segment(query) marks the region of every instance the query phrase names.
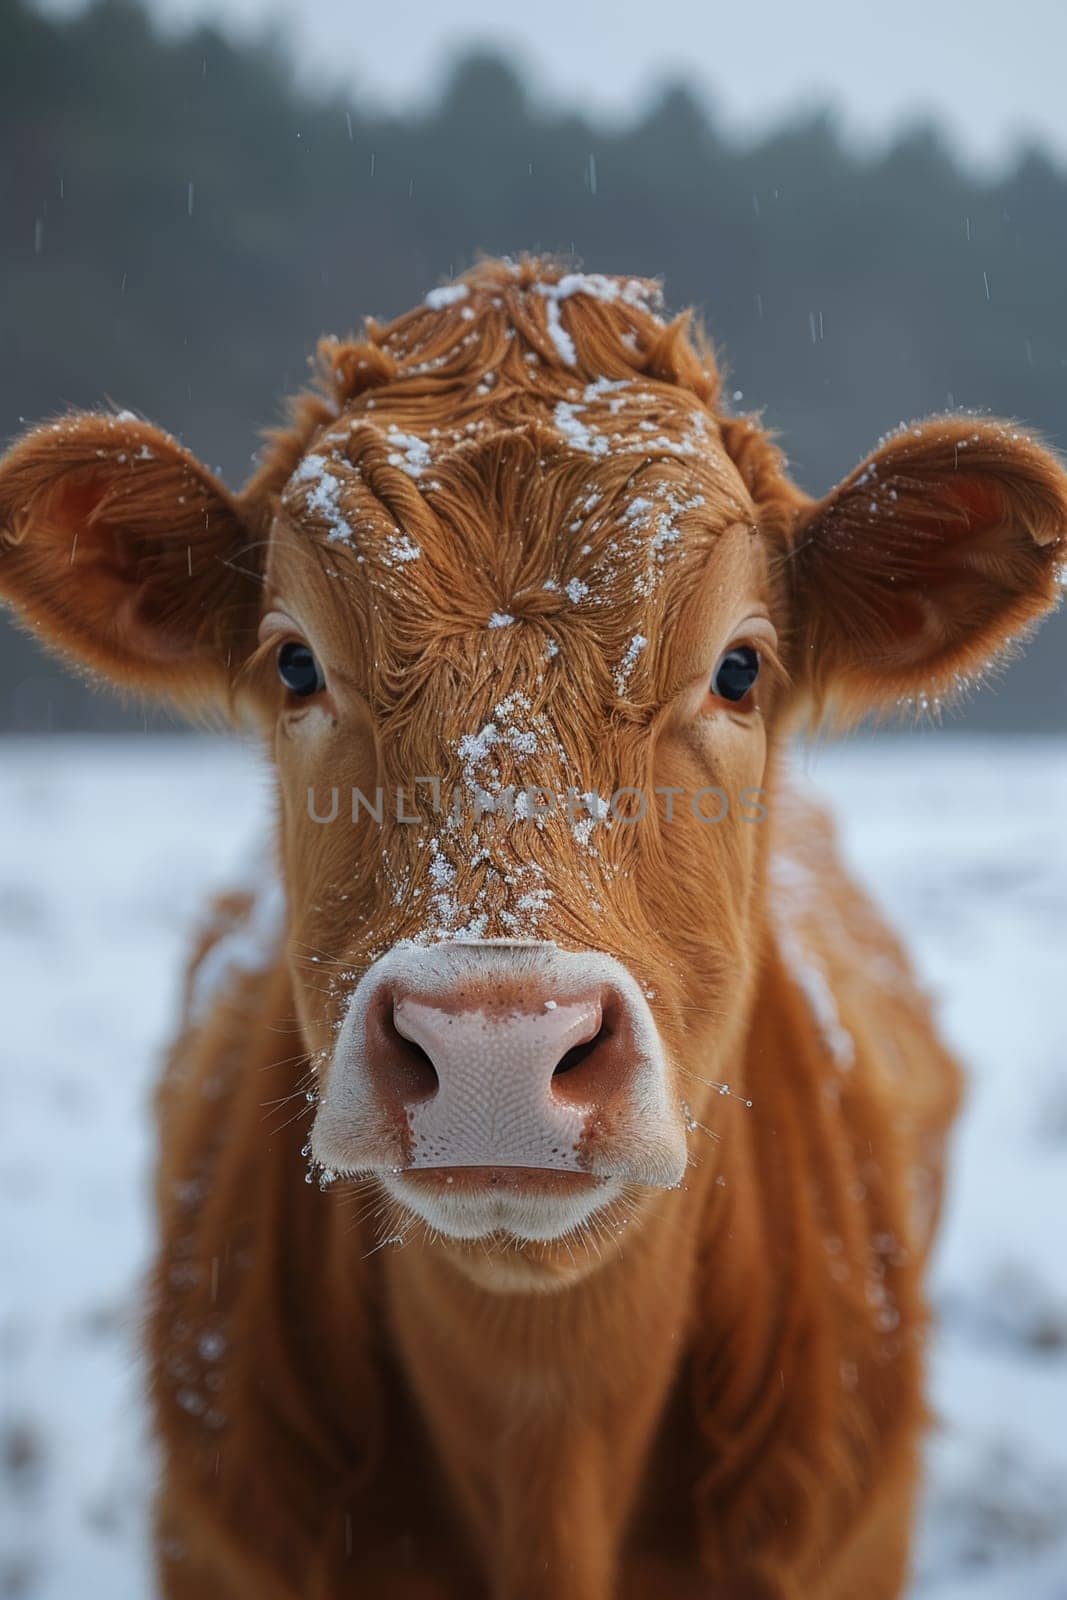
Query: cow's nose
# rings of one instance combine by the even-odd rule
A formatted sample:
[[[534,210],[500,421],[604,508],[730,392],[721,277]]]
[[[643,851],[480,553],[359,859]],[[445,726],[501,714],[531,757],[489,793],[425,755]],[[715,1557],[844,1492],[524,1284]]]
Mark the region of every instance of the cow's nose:
[[[566,952],[547,942],[459,941],[424,947],[397,944],[364,974],[353,993],[327,1072],[312,1131],[311,1148],[321,1165],[337,1172],[396,1174],[417,1169],[480,1168],[548,1169],[668,1188],[680,1182],[687,1160],[685,1128],[655,1021],[641,987],[621,962],[604,952]]]
[[[556,1000],[549,994],[532,996],[527,988],[511,996],[499,987],[482,996],[432,997],[392,985],[378,995],[366,1015],[365,1057],[379,1096],[406,1120],[411,1138],[410,1161],[415,1166],[505,1165],[573,1167],[589,1116],[604,1118],[614,1100],[627,1092],[634,1065],[631,1039],[627,1048],[620,997],[600,987]]]
[[[524,1074],[540,1094],[557,1092],[573,1101],[576,1094],[595,1095],[595,1078],[608,1053],[609,1036],[604,1027],[602,1002],[599,995],[584,1000],[559,1002],[548,998],[538,1012],[518,1010],[494,1017],[481,1011],[453,1011],[403,995],[393,1002],[393,1027],[403,1045],[414,1046],[421,1066],[432,1068],[439,1086],[445,1084],[450,1089],[469,1072]]]

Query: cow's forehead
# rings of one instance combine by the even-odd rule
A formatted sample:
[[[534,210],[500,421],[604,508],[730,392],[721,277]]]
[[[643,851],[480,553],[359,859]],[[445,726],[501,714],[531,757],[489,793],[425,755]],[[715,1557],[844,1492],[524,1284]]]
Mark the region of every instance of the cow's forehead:
[[[474,414],[463,389],[429,412],[403,395],[377,394],[351,408],[321,433],[295,469],[281,496],[284,525],[301,558],[313,546],[343,583],[347,598],[398,626],[411,619],[436,632],[508,627],[517,620],[538,621],[547,641],[579,624],[589,631],[641,633],[727,526],[753,520],[751,501],[721,442],[716,421],[695,397],[664,384],[602,379],[570,386],[565,397],[542,401],[529,393],[501,392],[498,404],[479,394]],[[283,584],[286,564],[282,555],[274,569]]]
[[[277,463],[285,469],[271,479],[279,510],[271,542],[267,590],[341,667],[353,667],[385,710],[429,659],[451,662],[455,676],[490,658],[532,680],[554,658],[551,681],[564,688],[582,662],[587,684],[600,675],[598,698],[627,693],[655,669],[655,653],[695,591],[697,569],[722,568],[716,587],[727,597],[762,566],[760,540],[749,540],[745,561],[721,562],[715,549],[728,529],[756,524],[752,499],[723,441],[728,432],[717,414],[718,380],[710,353],[691,340],[688,319],[660,320],[652,285],[580,274],[561,275],[536,263],[484,265],[383,329],[370,323],[364,342],[326,345],[322,354],[333,413],[322,406]]]

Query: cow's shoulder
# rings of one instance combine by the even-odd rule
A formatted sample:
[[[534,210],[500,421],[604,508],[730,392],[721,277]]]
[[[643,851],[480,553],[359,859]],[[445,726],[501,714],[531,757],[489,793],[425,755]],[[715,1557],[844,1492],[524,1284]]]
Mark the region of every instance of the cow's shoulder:
[[[246,1074],[249,1058],[262,1052],[262,1031],[276,1003],[274,995],[282,968],[285,921],[284,897],[278,875],[267,867],[246,883],[214,896],[193,936],[182,989],[177,1026],[156,1094],[163,1171],[185,1162],[185,1146],[193,1147],[202,1139],[201,1120],[218,1125],[228,1116],[232,1089]]]
[[[182,1004],[182,1028],[192,1028],[206,1021],[217,1004],[224,1003],[251,977],[271,971],[280,957],[285,929],[285,899],[279,875],[270,863],[264,863],[255,880],[216,895],[194,936],[186,971]]]
[[[844,1119],[866,1145],[872,1126],[884,1133],[882,1158],[893,1161],[891,1144],[903,1165],[902,1177],[913,1194],[911,1209],[917,1236],[927,1238],[939,1200],[943,1141],[960,1097],[961,1071],[941,1036],[931,998],[897,934],[874,899],[847,865],[829,809],[796,786],[785,789],[773,817],[768,900],[771,932],[784,978],[802,999],[811,1049],[825,1061],[824,1092],[832,1099],[839,1098]]]
[[[813,1000],[825,983],[845,1004],[854,999],[857,986],[867,1003],[880,994],[904,1006],[927,1026],[930,1005],[904,947],[879,906],[847,865],[829,807],[795,784],[783,785],[771,818],[772,844],[769,867],[769,903],[773,929],[782,958],[794,978]],[[830,1030],[833,1055],[843,1062],[850,1052],[847,1041]]]

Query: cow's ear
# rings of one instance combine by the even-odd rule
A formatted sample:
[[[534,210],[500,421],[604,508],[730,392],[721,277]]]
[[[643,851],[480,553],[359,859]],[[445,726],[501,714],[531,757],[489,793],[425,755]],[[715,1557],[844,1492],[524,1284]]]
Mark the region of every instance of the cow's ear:
[[[1011,424],[950,416],[917,425],[887,440],[830,495],[801,512],[788,564],[797,611],[795,677],[813,691],[818,708],[849,716],[911,704],[923,706],[954,696],[1056,603],[1067,544],[1067,475],[1052,454]]]
[[[79,414],[29,431],[0,463],[0,595],[41,641],[123,686],[188,703],[201,699],[225,700],[234,673],[254,644],[259,588],[252,549],[256,540],[224,485],[164,432],[125,413],[118,415]]]

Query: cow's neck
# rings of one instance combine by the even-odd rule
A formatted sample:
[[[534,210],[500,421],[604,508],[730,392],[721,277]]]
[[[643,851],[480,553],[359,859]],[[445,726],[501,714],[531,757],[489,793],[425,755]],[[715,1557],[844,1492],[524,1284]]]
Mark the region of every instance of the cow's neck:
[[[499,1292],[477,1283],[436,1247],[407,1246],[390,1257],[386,1266],[391,1328],[401,1360],[496,1595],[529,1599],[566,1592],[574,1600],[597,1600],[614,1590],[611,1576],[623,1529],[685,1344],[703,1184],[698,1181],[683,1193],[669,1194],[622,1251],[572,1286],[549,1293]]]

